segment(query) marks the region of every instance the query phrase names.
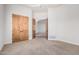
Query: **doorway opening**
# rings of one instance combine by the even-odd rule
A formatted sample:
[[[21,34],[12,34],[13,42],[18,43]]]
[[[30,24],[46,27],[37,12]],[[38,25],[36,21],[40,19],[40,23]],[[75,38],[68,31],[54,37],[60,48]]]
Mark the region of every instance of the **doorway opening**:
[[[41,38],[46,38],[47,40],[48,36],[48,19],[46,19],[48,18],[41,20],[37,22],[37,30],[36,37]]]
[[[33,12],[32,27],[32,36],[33,40],[35,38],[43,38],[48,39],[48,13],[49,12],[45,11],[40,12],[42,11],[38,12],[40,11],[37,12]]]

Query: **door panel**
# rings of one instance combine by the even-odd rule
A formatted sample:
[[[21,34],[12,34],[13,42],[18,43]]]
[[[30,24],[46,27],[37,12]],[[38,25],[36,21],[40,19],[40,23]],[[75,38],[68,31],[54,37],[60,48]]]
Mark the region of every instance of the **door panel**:
[[[20,21],[19,24],[21,24],[20,27],[20,40],[27,40],[28,38],[28,18],[26,17],[20,17]],[[26,24],[26,25],[25,26],[25,24]]]
[[[21,41],[29,39],[28,38],[28,17],[24,16],[16,15],[12,15],[12,29],[13,27],[12,32],[12,38],[13,42]]]
[[[19,35],[19,31],[17,30],[19,30],[18,26],[19,28],[18,23],[19,18],[17,16],[13,15],[13,17],[11,18],[13,18],[12,22],[13,26],[12,24],[13,29],[12,31],[13,33],[12,34],[13,38],[12,36],[13,41],[18,41],[20,39]],[[15,33],[16,33],[16,34],[15,35]]]
[[[36,28],[35,25],[36,27],[36,23],[35,19],[32,19],[32,38],[34,39],[36,35],[35,31],[36,33]]]

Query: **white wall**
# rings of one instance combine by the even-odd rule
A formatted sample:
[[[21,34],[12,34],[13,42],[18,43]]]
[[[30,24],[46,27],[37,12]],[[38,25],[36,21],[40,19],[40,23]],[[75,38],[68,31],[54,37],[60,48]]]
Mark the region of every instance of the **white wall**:
[[[48,18],[48,11],[41,11],[41,10],[38,12],[33,12],[33,18],[35,18],[36,22],[36,34],[39,30],[38,29],[38,21],[43,20],[47,18]]]
[[[52,39],[53,36],[57,38],[55,40],[60,40],[71,43],[76,44],[78,44],[79,46],[79,5],[73,5],[75,4],[71,5],[64,5],[60,7],[56,8],[49,8],[48,11],[48,36],[49,34],[48,38],[49,36],[49,40],[53,40],[55,39]]]
[[[33,39],[32,38],[32,10],[29,8],[24,7],[26,6],[16,5],[6,5],[6,27],[5,31],[6,29],[5,38],[5,42],[4,40],[5,44],[10,43],[12,43],[12,14],[23,15],[24,16],[28,16],[29,18],[29,40]]]
[[[0,50],[1,50],[3,46],[4,34],[5,33],[4,30],[5,21],[4,20],[4,5],[0,5]]]
[[[38,21],[44,19],[46,19],[48,16],[48,12],[47,11],[43,12],[45,11],[41,11],[39,12],[33,12],[33,18],[35,18],[37,22]]]

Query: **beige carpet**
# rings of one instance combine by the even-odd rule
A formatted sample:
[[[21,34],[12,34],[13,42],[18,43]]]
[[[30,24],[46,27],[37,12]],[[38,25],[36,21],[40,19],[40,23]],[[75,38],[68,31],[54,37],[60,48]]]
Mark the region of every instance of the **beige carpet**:
[[[63,42],[57,41],[49,41],[43,38],[44,39],[40,38],[41,39],[38,38],[36,39],[25,41],[19,42],[11,44],[5,45],[3,49],[0,53],[0,55],[72,55],[79,54],[79,46],[74,45]]]

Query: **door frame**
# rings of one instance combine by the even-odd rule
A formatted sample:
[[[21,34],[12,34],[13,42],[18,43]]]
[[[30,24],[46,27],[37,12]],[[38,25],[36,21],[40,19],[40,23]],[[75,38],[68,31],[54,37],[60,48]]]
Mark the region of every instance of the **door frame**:
[[[36,35],[36,20],[35,18],[32,18],[32,39],[34,39]],[[33,32],[34,30],[35,32]],[[33,24],[33,22],[34,22],[34,23]]]

